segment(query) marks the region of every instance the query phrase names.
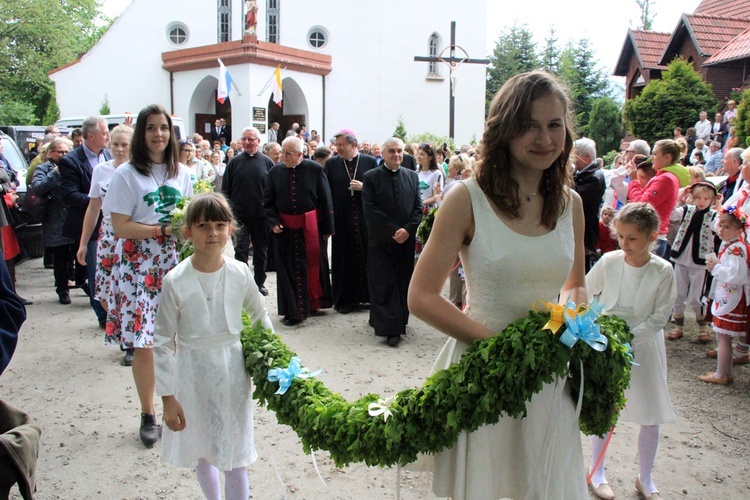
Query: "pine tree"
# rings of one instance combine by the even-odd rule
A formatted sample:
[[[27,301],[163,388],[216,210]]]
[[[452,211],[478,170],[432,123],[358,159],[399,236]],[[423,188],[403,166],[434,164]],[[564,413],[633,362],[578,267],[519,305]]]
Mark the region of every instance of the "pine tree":
[[[539,68],[539,62],[536,53],[536,45],[533,41],[531,32],[526,25],[514,25],[508,31],[502,32],[489,58],[491,62],[487,70],[486,102],[488,106],[495,94],[507,80],[517,74]]]
[[[398,137],[399,138],[403,141],[405,141],[407,134],[402,116],[399,116],[398,123],[397,121],[397,126],[393,134],[394,137]]]
[[[605,72],[597,66],[598,62],[595,58],[590,41],[585,38],[580,40],[574,45],[571,41],[562,52],[560,60],[560,75],[565,81],[569,87],[574,105],[574,111],[580,136],[588,135],[588,122],[594,99],[608,95],[608,82]]]
[[[545,39],[545,45],[540,57],[540,61],[541,69],[555,75],[559,74],[560,64],[560,51],[558,47],[558,41],[554,27],[550,27],[549,33]]]

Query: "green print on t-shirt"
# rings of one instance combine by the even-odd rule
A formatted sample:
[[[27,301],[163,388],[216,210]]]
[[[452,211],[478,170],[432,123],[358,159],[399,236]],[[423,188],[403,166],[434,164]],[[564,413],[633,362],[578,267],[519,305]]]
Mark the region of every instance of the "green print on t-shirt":
[[[159,219],[159,223],[167,223],[171,221],[170,213],[175,207],[177,202],[181,200],[182,196],[181,192],[175,188],[168,185],[164,185],[159,187],[156,191],[146,194],[143,199],[149,206],[156,204],[156,212],[163,216]]]

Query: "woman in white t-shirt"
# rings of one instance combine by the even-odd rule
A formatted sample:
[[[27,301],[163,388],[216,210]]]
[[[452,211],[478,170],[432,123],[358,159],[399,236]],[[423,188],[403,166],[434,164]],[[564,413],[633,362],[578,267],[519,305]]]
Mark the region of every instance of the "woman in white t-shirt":
[[[109,184],[117,168],[129,160],[130,156],[130,146],[133,130],[129,125],[120,125],[111,130],[109,148],[113,156],[112,160],[99,164],[93,169],[89,194],[89,203],[84,217],[82,233],[77,253],[77,260],[82,265],[86,265],[87,244],[96,228],[100,213],[102,217],[97,240],[96,266],[93,292],[93,297],[101,302],[103,308],[107,309],[107,301],[110,294],[110,286],[115,252],[116,240],[111,221],[110,212],[102,210],[102,204],[109,188]],[[133,357],[133,349],[129,348],[126,353],[122,363],[126,366],[131,366]]]
[[[131,144],[131,160],[118,168],[113,175],[102,209],[111,213],[112,226],[117,239],[110,295],[107,301],[106,339],[108,343],[117,343],[126,348],[134,348],[133,374],[142,410],[141,416],[140,439],[148,448],[158,440],[159,432],[153,404],[155,381],[152,349],[154,324],[160,299],[161,285],[164,275],[178,263],[177,244],[170,223],[170,213],[182,198],[193,196],[192,184],[187,169],[179,164],[177,143],[172,133],[173,125],[169,113],[160,105],[150,105],[139,112]]]
[[[425,143],[419,147],[416,156],[416,160],[418,164],[418,172],[420,195],[426,211],[439,203],[440,197],[444,183],[444,175],[442,171],[438,166],[434,151],[429,144]]]

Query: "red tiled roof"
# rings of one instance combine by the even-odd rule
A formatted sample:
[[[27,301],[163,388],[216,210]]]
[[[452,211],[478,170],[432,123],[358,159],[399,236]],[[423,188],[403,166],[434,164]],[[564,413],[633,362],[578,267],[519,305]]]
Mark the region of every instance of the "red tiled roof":
[[[666,69],[666,66],[659,64],[659,60],[670,38],[671,34],[651,31],[637,30],[630,30],[631,37],[640,60],[644,69]]]
[[[715,64],[746,58],[750,58],[750,28],[749,28],[729,42],[724,47],[714,54],[702,64],[705,66]]]
[[[695,10],[694,14],[700,15],[739,19],[746,19],[750,20],[750,3],[746,0],[703,0]]]
[[[688,26],[691,33],[695,40],[702,55],[711,56],[718,52],[733,39],[750,27],[750,19],[737,19],[700,15],[684,15],[683,18]]]

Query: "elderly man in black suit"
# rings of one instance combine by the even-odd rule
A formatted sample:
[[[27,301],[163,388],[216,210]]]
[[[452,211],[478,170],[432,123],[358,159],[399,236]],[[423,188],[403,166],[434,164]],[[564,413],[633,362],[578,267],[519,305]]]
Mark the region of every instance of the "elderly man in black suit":
[[[63,229],[63,236],[79,241],[81,237],[84,216],[88,206],[90,185],[93,169],[96,165],[111,160],[112,156],[106,148],[110,138],[107,120],[100,116],[92,116],[85,119],[82,125],[83,144],[59,160],[59,171],[62,178],[63,202],[68,205],[68,212]],[[96,260],[96,241],[98,233],[98,223],[87,245],[86,266],[80,266],[76,261],[76,285],[81,286],[89,296],[92,309],[96,314],[100,327],[104,328],[106,321],[106,311],[90,292],[88,288],[93,286]],[[88,284],[84,283],[88,276]]]
[[[596,156],[596,144],[592,139],[582,138],[575,141],[575,157],[574,188],[582,198],[585,224],[584,239],[586,258],[586,271],[587,273],[599,257],[595,251],[599,230],[599,214],[606,188],[605,178],[601,170],[601,164]]]

